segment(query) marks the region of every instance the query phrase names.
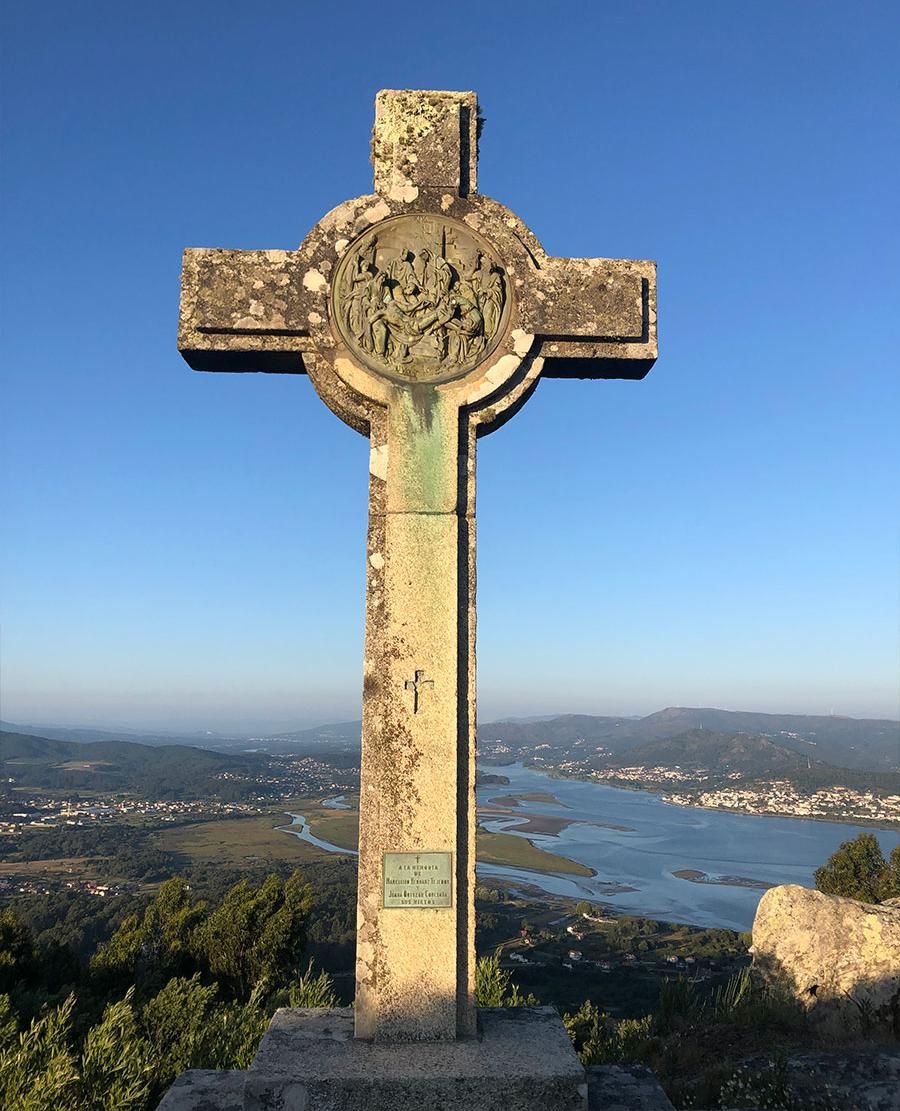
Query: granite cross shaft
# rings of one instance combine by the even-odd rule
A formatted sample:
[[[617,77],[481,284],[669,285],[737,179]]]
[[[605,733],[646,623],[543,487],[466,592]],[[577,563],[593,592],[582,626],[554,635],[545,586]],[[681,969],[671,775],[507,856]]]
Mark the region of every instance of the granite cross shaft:
[[[478,108],[474,93],[381,91],[376,98],[373,156],[375,193],[343,203],[322,218],[297,250],[187,249],[183,265],[179,349],[194,370],[308,374],[325,405],[371,441],[361,781],[355,1030],[357,1038],[400,1041],[453,1039],[474,1034],[475,726],[475,438],[496,429],[528,399],[541,377],[642,379],[656,359],[655,264],[646,261],[552,258],[513,212],[476,191]],[[433,683],[424,698],[406,693],[410,674]]]

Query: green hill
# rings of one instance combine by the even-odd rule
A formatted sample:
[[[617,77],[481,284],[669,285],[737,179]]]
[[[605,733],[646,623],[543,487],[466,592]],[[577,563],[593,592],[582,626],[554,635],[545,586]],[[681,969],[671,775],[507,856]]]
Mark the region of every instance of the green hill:
[[[9,789],[19,787],[76,791],[127,792],[156,799],[195,798],[215,796],[232,800],[260,790],[253,778],[265,772],[266,760],[253,754],[227,755],[211,750],[179,745],[150,746],[123,741],[80,743],[0,731],[0,776],[14,780],[4,785]]]
[[[800,766],[807,767],[807,758],[764,737],[737,734],[727,735],[704,729],[694,729],[671,738],[646,742],[615,758],[613,763],[622,766],[632,765],[677,767],[722,775],[738,771],[745,777],[775,776],[788,774]]]

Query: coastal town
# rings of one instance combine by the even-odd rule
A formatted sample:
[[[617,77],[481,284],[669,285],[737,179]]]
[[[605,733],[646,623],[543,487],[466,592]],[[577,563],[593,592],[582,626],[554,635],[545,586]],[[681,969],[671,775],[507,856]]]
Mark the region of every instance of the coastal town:
[[[788,780],[755,780],[749,783],[741,772],[732,772],[723,777],[724,781],[704,787],[713,777],[697,770],[660,766],[640,766],[585,770],[576,768],[568,761],[563,761],[552,770],[566,777],[585,779],[615,787],[635,788],[659,792],[664,801],[675,805],[727,810],[748,814],[824,819],[837,822],[872,823],[883,825],[900,824],[900,794],[886,794],[836,785],[807,791]],[[677,784],[682,790],[670,790]]]
[[[27,829],[37,830],[64,827],[84,827],[115,823],[130,819],[147,818],[162,822],[176,822],[194,819],[218,817],[235,817],[259,812],[259,805],[254,802],[223,802],[217,799],[189,800],[152,800],[130,797],[104,796],[63,801],[36,794],[31,797],[18,798],[0,820],[0,836],[15,836]]]
[[[718,982],[740,971],[747,963],[746,936],[728,929],[693,926],[628,915],[590,901],[576,901],[530,887],[526,891],[513,884],[493,885],[476,887],[479,947],[496,954],[502,967],[512,974],[524,993],[530,991],[564,1000],[577,1000],[587,978],[597,984],[608,1013],[624,1013],[636,998],[655,999],[662,981],[673,978],[698,985]]]
[[[900,795],[880,796],[871,791],[860,791],[837,786],[803,794],[789,781],[774,781],[767,784],[756,783],[751,786],[737,786],[693,793],[673,793],[663,795],[664,801],[677,805],[729,810],[753,814],[826,819],[834,821],[870,822],[880,824],[900,823]]]

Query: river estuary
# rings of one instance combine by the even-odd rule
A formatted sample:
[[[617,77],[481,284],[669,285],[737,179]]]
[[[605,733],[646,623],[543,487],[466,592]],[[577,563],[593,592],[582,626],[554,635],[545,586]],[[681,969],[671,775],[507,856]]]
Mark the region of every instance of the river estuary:
[[[597,900],[623,912],[680,922],[748,930],[765,886],[788,883],[814,886],[813,872],[845,841],[867,828],[876,834],[886,856],[900,841],[900,832],[823,821],[737,814],[667,804],[658,795],[572,780],[555,779],[519,765],[483,770],[500,773],[510,780],[509,786],[490,785],[477,788],[479,806],[499,797],[540,792],[554,796],[558,804],[545,801],[522,801],[515,813],[552,815],[572,822],[554,836],[528,833],[529,839],[542,848],[592,867],[598,875],[591,879],[534,873],[492,865],[477,865],[482,881],[493,875],[516,879],[555,893]],[[481,823],[488,830],[516,833],[508,819],[489,820],[484,816]],[[609,893],[609,884],[632,889]],[[674,873],[689,873],[693,878],[682,878]]]
[[[869,827],[823,821],[739,814],[673,805],[648,792],[632,791],[581,781],[556,779],[519,765],[483,770],[503,774],[510,784],[481,786],[477,792],[481,823],[486,830],[526,837],[540,847],[594,869],[596,876],[584,878],[481,863],[476,868],[481,882],[497,876],[553,893],[605,903],[611,910],[676,922],[750,930],[759,898],[767,886],[788,883],[814,886],[813,873],[841,844]],[[331,853],[352,853],[314,836],[302,815],[291,814],[292,824],[282,829]],[[530,814],[556,818],[560,831],[554,835],[516,829]],[[516,816],[490,817],[491,800],[541,793],[541,800],[523,800],[511,808]],[[900,831],[874,830],[886,856],[900,841]],[[324,803],[335,809],[347,808],[342,796]]]

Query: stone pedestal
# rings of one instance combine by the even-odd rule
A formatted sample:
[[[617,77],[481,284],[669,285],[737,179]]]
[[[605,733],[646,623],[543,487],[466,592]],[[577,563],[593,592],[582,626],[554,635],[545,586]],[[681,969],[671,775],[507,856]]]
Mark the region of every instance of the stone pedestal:
[[[478,1013],[479,1036],[453,1042],[381,1043],[354,1040],[352,1009],[283,1009],[276,1012],[250,1069],[242,1073],[189,1072],[182,1075],[166,1096],[158,1111],[360,1111],[535,1111],[588,1111],[586,1076],[557,1013],[552,1007],[481,1009]]]
[[[496,1008],[479,1010],[479,1036],[454,1042],[380,1043],[354,1040],[352,1011],[348,1008],[325,1010],[282,1009],[275,1013],[245,1082],[244,1111],[423,1111],[587,1111],[586,1076],[556,1011],[549,1007],[513,1009]]]

